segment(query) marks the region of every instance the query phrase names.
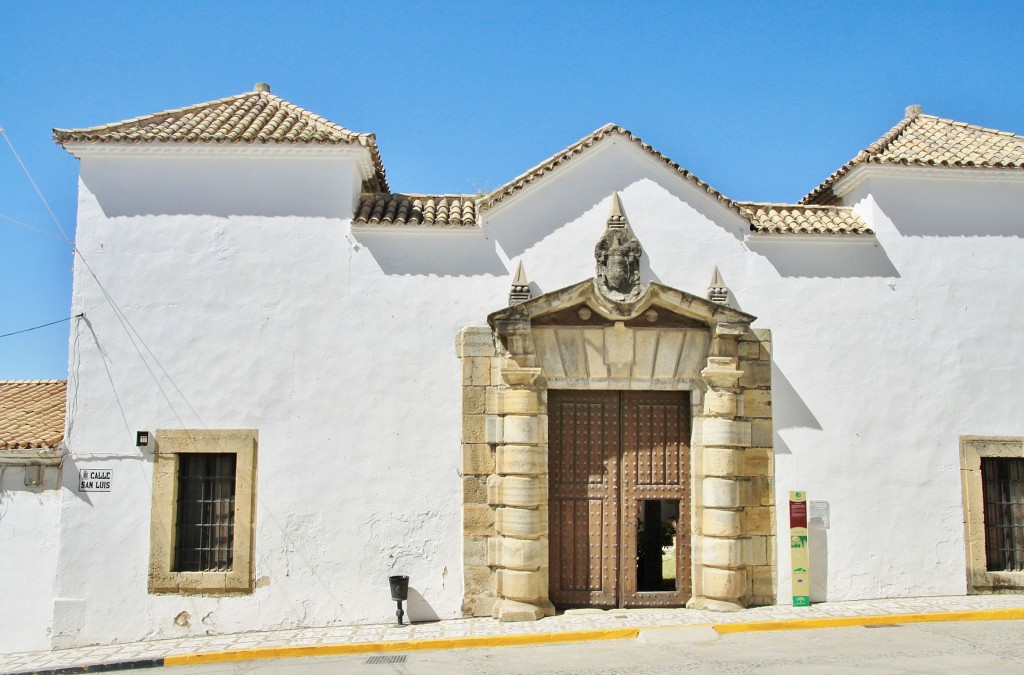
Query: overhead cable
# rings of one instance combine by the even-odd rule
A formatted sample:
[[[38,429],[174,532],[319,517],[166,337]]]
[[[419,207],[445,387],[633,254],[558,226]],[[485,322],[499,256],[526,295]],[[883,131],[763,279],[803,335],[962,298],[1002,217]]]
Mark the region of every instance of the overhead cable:
[[[49,326],[54,325],[68,321],[72,318],[79,318],[85,315],[82,312],[73,316],[32,327],[8,333],[4,334],[0,334],[0,338],[3,338],[35,330]]]
[[[13,144],[7,135],[2,125],[0,125],[0,134],[6,142],[12,153],[39,197],[54,222],[57,226],[66,242],[73,247],[75,246],[68,236],[31,174],[17,152]]]

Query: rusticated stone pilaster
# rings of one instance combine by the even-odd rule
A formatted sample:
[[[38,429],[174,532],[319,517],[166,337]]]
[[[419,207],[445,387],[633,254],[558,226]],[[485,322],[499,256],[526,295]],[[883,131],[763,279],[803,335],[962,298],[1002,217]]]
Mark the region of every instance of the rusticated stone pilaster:
[[[547,478],[546,443],[541,395],[533,386],[541,369],[520,367],[511,358],[501,370],[503,386],[494,390],[491,401],[497,431],[495,472],[487,481],[488,502],[496,508],[495,535],[488,540],[488,566],[494,570],[496,599],[491,615],[504,621],[535,620],[555,612],[548,598],[547,537],[544,506],[547,502]]]
[[[703,451],[697,475],[700,483],[700,511],[696,518],[700,533],[696,548],[695,592],[689,607],[725,610],[745,607],[748,594],[747,559],[742,536],[741,477],[744,460],[744,451],[751,443],[751,427],[749,422],[738,417],[742,399],[739,384],[744,374],[739,368],[739,336],[748,330],[745,325],[717,324],[713,335],[710,355],[701,376],[706,386],[698,443]]]

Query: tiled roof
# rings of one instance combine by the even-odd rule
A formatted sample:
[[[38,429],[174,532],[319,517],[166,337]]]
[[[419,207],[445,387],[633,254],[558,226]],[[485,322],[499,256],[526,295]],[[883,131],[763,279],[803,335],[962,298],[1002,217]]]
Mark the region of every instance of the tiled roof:
[[[386,175],[373,134],[356,133],[271,94],[267,85],[258,83],[254,91],[182,108],[169,110],[115,123],[79,129],[54,129],[54,140],[61,145],[73,143],[185,143],[244,144],[277,144],[360,145],[369,149],[376,171],[376,184],[368,186],[374,190],[388,190]]]
[[[737,202],[740,212],[751,224],[751,231],[755,233],[768,234],[815,234],[838,235],[874,235],[873,230],[855,213],[851,207]]]
[[[873,231],[849,208],[833,209],[818,209],[795,205],[762,204],[736,201],[728,198],[621,126],[608,124],[490,193],[477,199],[477,210],[483,211],[514,195],[552,171],[608,138],[621,137],[649,153],[679,175],[750,222],[751,232],[770,234],[844,234],[872,235]]]
[[[535,181],[606,139],[620,137],[632,143],[661,161],[671,169],[709,195],[730,207],[735,208],[732,201],[690,172],[683,168],[623,127],[613,124],[607,124],[582,139],[576,143],[534,167],[478,200],[478,207],[481,211],[486,210],[526,188]]]
[[[391,227],[466,228],[476,227],[477,223],[476,213],[477,206],[473,195],[428,195],[385,193],[363,194],[352,225]]]
[[[25,381],[7,380],[0,382],[0,451],[23,448],[48,448],[56,446],[64,437],[66,401],[66,380],[37,380]]]
[[[1005,132],[923,114],[918,106],[909,106],[906,111],[904,119],[838,170],[802,199],[801,203],[828,204],[837,200],[833,190],[836,183],[857,165],[869,163],[895,165],[1016,169],[1024,168],[1024,137]]]

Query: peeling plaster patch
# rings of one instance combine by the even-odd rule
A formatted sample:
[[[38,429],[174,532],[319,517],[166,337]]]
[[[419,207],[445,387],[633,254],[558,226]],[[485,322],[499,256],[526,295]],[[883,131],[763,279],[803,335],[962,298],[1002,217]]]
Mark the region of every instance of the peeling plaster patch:
[[[443,513],[436,510],[418,512],[390,514],[386,519],[376,515],[372,516],[360,527],[361,537],[367,543],[368,549],[374,552],[373,556],[366,559],[360,567],[360,573],[365,579],[378,577],[382,568],[393,574],[400,573],[414,575],[413,570],[422,570],[424,565],[429,565],[440,556],[440,543],[426,535],[422,526],[423,522],[433,522],[444,517]],[[382,540],[382,536],[387,536],[386,540]]]
[[[257,579],[255,583],[255,588],[261,588],[266,587],[271,585],[271,581],[270,577],[266,576],[262,576]]]
[[[186,611],[181,611],[174,619],[174,624],[179,627],[186,628],[190,628],[190,614]]]
[[[285,540],[285,577],[291,577],[293,570],[315,571],[318,563],[324,558],[322,535],[324,530],[321,515],[317,513],[293,514],[287,516],[284,534]]]

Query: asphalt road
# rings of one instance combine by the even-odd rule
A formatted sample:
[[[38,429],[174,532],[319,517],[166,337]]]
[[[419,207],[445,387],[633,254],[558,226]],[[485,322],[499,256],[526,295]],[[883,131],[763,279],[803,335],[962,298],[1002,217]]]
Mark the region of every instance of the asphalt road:
[[[743,633],[720,635],[708,627],[699,627],[644,630],[638,639],[548,645],[405,652],[400,654],[335,656],[253,661],[173,668],[180,675],[261,673],[301,674],[356,673],[363,675],[401,674],[498,673],[650,674],[659,673],[811,674],[932,673],[1024,673],[1024,621],[976,621]],[[398,663],[368,663],[374,656],[402,660]]]

